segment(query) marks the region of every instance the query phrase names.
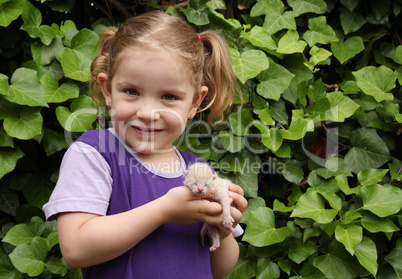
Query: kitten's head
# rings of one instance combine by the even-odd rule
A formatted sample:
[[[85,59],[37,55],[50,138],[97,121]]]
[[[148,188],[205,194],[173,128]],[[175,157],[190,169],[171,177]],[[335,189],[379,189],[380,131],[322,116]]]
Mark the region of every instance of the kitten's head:
[[[185,175],[184,183],[194,194],[201,195],[206,194],[210,189],[212,185],[213,180],[217,177],[216,174],[213,174],[211,168],[206,164],[199,163],[195,163],[188,168],[188,170],[184,171],[184,177]]]

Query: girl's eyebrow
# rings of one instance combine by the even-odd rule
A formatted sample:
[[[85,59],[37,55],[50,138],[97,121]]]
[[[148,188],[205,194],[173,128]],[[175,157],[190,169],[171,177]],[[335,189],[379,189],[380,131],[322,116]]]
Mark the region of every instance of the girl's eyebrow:
[[[180,90],[181,89],[163,89],[162,92],[164,94],[172,94],[179,95],[183,96],[188,94],[188,92]]]

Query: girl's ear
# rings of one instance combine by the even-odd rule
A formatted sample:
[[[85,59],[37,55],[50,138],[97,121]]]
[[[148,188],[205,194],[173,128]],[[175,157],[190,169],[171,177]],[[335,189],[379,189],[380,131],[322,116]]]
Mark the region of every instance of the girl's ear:
[[[189,116],[193,117],[197,112],[203,100],[206,96],[208,92],[208,87],[202,85],[197,93],[197,96],[195,96],[194,101],[191,107],[189,112]]]
[[[108,75],[104,73],[100,73],[97,78],[98,82],[99,86],[100,85],[103,95],[105,99],[106,104],[110,103],[111,101],[111,94],[109,85],[108,80]]]

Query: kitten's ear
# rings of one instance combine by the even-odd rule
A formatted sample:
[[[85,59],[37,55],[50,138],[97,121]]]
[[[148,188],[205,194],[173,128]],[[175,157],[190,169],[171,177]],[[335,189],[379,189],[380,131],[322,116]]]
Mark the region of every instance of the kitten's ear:
[[[217,174],[213,174],[212,178],[213,176],[213,180],[215,180],[217,178]]]
[[[187,176],[189,172],[188,170],[184,170],[183,173],[184,176]]]

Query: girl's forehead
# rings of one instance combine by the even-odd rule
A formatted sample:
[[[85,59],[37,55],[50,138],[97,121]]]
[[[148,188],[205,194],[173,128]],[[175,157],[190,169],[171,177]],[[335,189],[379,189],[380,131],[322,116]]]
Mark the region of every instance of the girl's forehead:
[[[143,47],[131,47],[127,48],[119,54],[118,58],[115,65],[115,69],[119,68],[120,62],[129,60],[135,63],[136,60],[143,62],[158,64],[164,64],[169,66],[180,72],[182,76],[188,78],[193,84],[194,75],[192,70],[188,62],[182,56],[175,52],[166,48],[160,46],[148,45]]]
[[[161,62],[167,61],[173,65],[173,64],[179,67],[189,67],[185,62],[184,58],[173,51],[163,47],[159,46],[148,46],[146,47],[132,47],[128,48],[121,53],[120,57],[125,58],[134,59],[138,58],[142,59],[145,55],[148,56],[153,56],[161,58]]]

